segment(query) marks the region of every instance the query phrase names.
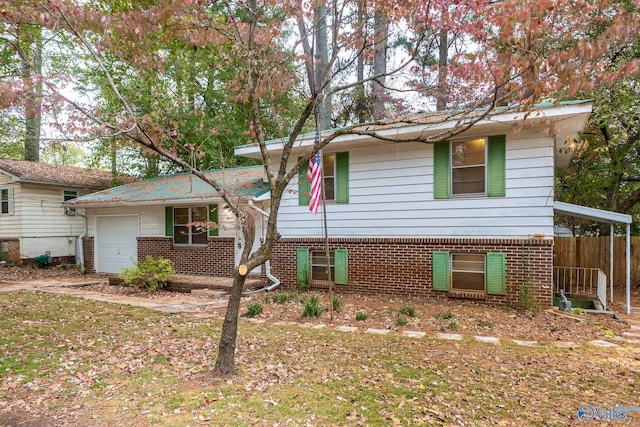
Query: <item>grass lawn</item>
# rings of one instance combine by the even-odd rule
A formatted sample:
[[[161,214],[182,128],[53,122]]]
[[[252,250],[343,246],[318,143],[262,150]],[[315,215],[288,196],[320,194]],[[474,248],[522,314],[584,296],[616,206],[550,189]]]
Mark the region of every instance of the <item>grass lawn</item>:
[[[395,332],[385,336],[241,320],[237,351],[238,374],[229,380],[211,377],[221,325],[218,320],[164,314],[146,309],[88,301],[69,297],[27,293],[0,294],[0,425],[80,426],[306,425],[583,425],[576,412],[583,403],[599,408],[640,405],[640,351],[628,345],[608,350],[587,345],[571,350],[546,345],[533,348],[521,347],[504,340],[501,345],[485,344],[466,338],[462,342],[407,338]],[[629,412],[626,420],[640,424],[640,413]]]

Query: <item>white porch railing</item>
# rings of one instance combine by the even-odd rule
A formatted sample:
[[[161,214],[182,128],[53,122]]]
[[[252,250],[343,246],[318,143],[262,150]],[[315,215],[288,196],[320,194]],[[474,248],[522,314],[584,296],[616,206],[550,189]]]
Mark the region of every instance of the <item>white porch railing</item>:
[[[585,296],[597,298],[606,310],[606,276],[599,268],[568,267],[554,267],[553,290],[556,295],[562,289],[566,295],[574,296]]]

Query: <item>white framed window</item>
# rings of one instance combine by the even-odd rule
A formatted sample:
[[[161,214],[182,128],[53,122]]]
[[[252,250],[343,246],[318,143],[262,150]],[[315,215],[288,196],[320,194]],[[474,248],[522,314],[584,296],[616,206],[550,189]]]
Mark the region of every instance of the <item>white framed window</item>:
[[[76,190],[63,190],[62,199],[63,202],[69,201],[74,199],[78,197],[78,191]],[[75,208],[64,207],[64,213],[67,214],[73,213],[77,212],[77,209]]]
[[[486,140],[483,138],[469,140],[457,141],[451,141],[451,171],[452,195],[482,194],[486,193]]]
[[[195,206],[191,207],[173,207],[173,242],[177,245],[207,245],[208,241],[208,232],[207,228],[198,227],[194,225],[188,226],[188,224],[197,223],[207,223],[209,219],[207,206]]]
[[[485,255],[481,254],[454,254],[451,254],[451,286],[453,290],[471,291],[480,292],[485,292],[486,288],[485,271]]]
[[[491,295],[506,295],[506,254],[501,252],[488,252],[484,254],[465,254],[455,253],[451,254],[447,251],[433,251],[432,257],[433,269],[432,285],[434,291],[458,291],[484,293]]]
[[[335,201],[335,169],[336,171],[335,162],[335,154],[329,154],[327,155],[323,155],[323,167],[324,181],[325,199],[328,201]]]
[[[327,274],[327,256],[326,251],[311,251],[311,280],[320,281],[333,281],[335,274],[335,256],[334,251],[329,251],[329,277]]]
[[[349,203],[349,152],[339,152],[322,155],[324,183],[325,200],[337,203]],[[298,172],[298,205],[309,205],[309,201],[310,183],[307,177],[308,167],[308,163],[301,166]]]
[[[9,187],[0,189],[0,215],[13,215],[14,211],[13,202],[13,188]]]

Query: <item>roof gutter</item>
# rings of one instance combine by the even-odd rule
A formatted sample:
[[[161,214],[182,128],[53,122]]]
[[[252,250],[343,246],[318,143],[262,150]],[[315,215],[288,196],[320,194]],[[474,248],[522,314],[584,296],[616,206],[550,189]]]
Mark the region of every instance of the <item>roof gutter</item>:
[[[258,292],[262,290],[270,291],[274,289],[280,285],[281,281],[277,278],[271,274],[270,263],[270,259],[267,259],[264,264],[265,266],[265,274],[268,279],[272,282],[272,284],[258,291]],[[269,214],[263,210],[259,208],[253,203],[253,199],[248,199],[248,206],[266,218],[269,218]],[[264,242],[265,232],[266,232],[263,227],[262,231],[263,235],[262,237]]]

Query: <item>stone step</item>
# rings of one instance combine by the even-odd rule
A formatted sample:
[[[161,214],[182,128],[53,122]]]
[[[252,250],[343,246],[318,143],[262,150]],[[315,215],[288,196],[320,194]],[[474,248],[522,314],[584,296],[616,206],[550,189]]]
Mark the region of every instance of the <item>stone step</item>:
[[[200,296],[213,298],[220,299],[224,298],[228,296],[228,293],[224,291],[219,290],[207,289],[193,289],[192,291],[191,289],[191,294],[195,296]]]

